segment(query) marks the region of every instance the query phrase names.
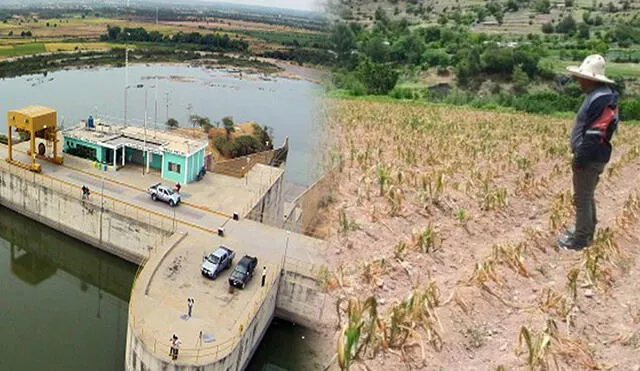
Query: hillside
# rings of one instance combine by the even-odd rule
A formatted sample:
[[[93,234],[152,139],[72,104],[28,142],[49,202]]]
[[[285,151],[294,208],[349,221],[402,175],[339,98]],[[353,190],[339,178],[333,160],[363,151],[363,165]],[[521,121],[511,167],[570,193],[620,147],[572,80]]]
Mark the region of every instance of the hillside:
[[[594,16],[600,15],[605,18],[606,23],[613,19],[631,16],[640,9],[640,3],[633,1],[617,0],[596,2],[596,8],[592,10],[594,1],[589,0],[557,1],[523,0],[487,1],[475,0],[438,1],[432,0],[339,0],[334,7],[342,19],[359,22],[366,25],[374,24],[376,10],[383,9],[393,21],[404,18],[413,24],[436,25],[440,16],[452,16],[456,13],[474,15],[468,20],[474,25],[474,30],[514,34],[541,33],[541,24],[557,20],[568,14],[572,14],[576,19],[580,19],[585,11],[593,11]],[[502,17],[502,24],[498,25],[496,16],[491,3],[500,5]],[[486,9],[481,13],[477,11],[481,8]]]
[[[352,359],[353,369],[407,370],[412,369],[490,370],[501,369],[604,369],[631,370],[640,363],[640,294],[635,286],[640,278],[637,254],[640,202],[640,146],[637,142],[640,126],[623,122],[614,140],[614,155],[600,181],[596,196],[599,222],[596,243],[584,252],[558,251],[554,245],[556,235],[573,221],[570,155],[567,144],[571,120],[537,115],[504,113],[410,103],[376,102],[361,100],[331,100],[333,111],[329,127],[341,140],[331,157],[339,173],[339,184],[328,198],[324,228],[330,231],[330,270],[323,279],[341,312],[334,338],[338,342],[339,358],[346,364]]]

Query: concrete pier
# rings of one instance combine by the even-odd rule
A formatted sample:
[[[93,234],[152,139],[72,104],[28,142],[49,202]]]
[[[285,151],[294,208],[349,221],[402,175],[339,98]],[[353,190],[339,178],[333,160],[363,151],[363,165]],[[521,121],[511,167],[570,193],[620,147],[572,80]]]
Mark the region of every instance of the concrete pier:
[[[183,205],[177,208],[151,201],[142,187],[143,182],[151,183],[155,181],[152,175],[130,181],[126,171],[105,175],[96,170],[79,168],[86,165],[79,161],[64,161],[70,165],[61,167],[43,163],[43,174],[35,174],[0,161],[0,204],[96,247],[141,265],[131,296],[125,366],[126,370],[243,370],[275,315],[306,325],[322,322],[326,307],[326,299],[317,279],[323,262],[324,242],[244,218],[250,214],[255,220],[260,220],[260,215],[277,214],[281,198],[280,191],[283,171],[262,165],[256,167],[272,185],[256,184],[253,189],[249,182],[252,178],[236,180],[218,174],[208,180],[219,185],[227,183],[227,188],[220,188],[220,194],[234,195],[236,203],[243,206],[240,221],[232,220],[227,212],[233,209],[234,203],[213,200],[197,191],[202,185],[191,187]],[[227,280],[230,270],[212,281],[201,276],[199,268],[203,255],[212,251],[223,244],[236,252],[235,264],[245,254],[259,257],[259,265],[254,278],[244,290],[229,291]],[[169,339],[175,332],[183,343],[178,360],[169,358]],[[185,319],[187,297],[196,299],[193,316]],[[88,199],[83,199],[80,188],[88,184],[93,192]],[[260,285],[262,266],[267,266],[267,278],[265,287]],[[223,236],[218,235],[218,228],[224,228]],[[0,158],[6,149],[0,145]],[[225,206],[220,212],[215,205]]]

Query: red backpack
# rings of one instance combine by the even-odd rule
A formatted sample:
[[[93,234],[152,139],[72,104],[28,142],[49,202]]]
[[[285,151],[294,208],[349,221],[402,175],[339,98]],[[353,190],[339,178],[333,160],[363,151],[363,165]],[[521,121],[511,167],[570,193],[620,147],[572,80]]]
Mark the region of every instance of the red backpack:
[[[619,120],[619,110],[618,106],[613,104],[605,107],[605,108],[601,114],[588,129],[585,134],[598,136],[600,144],[606,143],[610,144],[610,141],[617,128]]]

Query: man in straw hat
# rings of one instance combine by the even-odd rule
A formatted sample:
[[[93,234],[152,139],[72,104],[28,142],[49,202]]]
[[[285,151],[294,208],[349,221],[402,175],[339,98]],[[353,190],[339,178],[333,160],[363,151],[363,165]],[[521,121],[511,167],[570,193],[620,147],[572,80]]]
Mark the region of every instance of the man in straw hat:
[[[599,178],[610,158],[612,148],[610,142],[611,138],[617,127],[618,121],[618,104],[619,94],[610,86],[615,82],[605,76],[605,59],[599,55],[591,55],[586,58],[580,66],[571,66],[566,68],[580,85],[581,89],[586,95],[583,103],[579,109],[571,134],[570,144],[573,155],[572,167],[573,171],[574,204],[576,208],[576,218],[575,227],[567,229],[564,234],[559,237],[557,242],[560,248],[579,251],[590,245],[593,240],[597,222],[594,194]]]

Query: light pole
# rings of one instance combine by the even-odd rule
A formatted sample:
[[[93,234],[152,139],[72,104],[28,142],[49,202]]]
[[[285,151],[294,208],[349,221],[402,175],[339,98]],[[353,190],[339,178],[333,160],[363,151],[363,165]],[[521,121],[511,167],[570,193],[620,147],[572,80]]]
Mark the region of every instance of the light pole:
[[[291,231],[287,230],[286,233],[286,237],[284,253],[282,263],[282,270],[284,270],[286,258],[288,247],[289,240],[291,233]]]
[[[150,172],[149,171],[150,162],[149,155],[147,148],[147,111],[148,113],[147,105],[148,87],[155,88],[156,86],[157,85],[152,85],[150,86],[146,86],[145,89],[145,97],[144,130],[144,152],[146,155],[146,173]],[[143,165],[143,175],[145,175],[145,168]]]

